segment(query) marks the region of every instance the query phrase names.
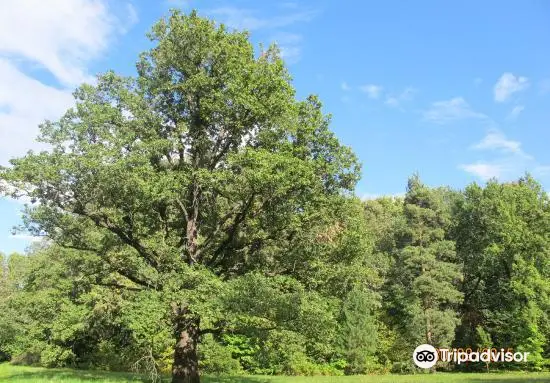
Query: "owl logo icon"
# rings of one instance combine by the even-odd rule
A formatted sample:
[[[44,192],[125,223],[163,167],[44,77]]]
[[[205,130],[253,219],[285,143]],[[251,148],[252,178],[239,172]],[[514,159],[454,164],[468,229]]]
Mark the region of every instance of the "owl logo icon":
[[[427,344],[422,344],[415,349],[413,353],[413,361],[418,367],[426,369],[434,366],[438,360],[438,353],[436,349],[432,346]]]

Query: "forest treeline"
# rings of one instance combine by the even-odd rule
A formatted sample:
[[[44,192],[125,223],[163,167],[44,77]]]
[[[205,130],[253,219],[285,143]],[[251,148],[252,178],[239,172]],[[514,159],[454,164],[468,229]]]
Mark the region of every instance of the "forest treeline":
[[[427,187],[415,176],[409,180],[406,196],[402,198],[383,197],[366,201],[348,198],[344,216],[313,238],[301,251],[311,251],[315,254],[307,260],[294,258],[294,275],[271,276],[252,272],[245,275],[231,286],[218,286],[217,299],[249,317],[232,317],[236,324],[219,333],[203,334],[199,348],[203,371],[213,373],[294,374],[357,374],[361,373],[414,372],[411,354],[416,345],[429,343],[439,347],[504,348],[530,352],[529,364],[491,364],[490,369],[543,369],[549,367],[550,347],[550,206],[548,196],[537,182],[528,176],[510,184],[491,181],[484,187],[472,183],[463,191]],[[24,255],[15,254],[3,259],[3,272],[0,287],[0,350],[2,357],[21,363],[126,370],[134,368],[168,370],[172,364],[173,339],[163,304],[155,292],[101,285],[95,273],[107,272],[97,258],[53,245],[37,245]],[[468,370],[486,370],[484,362],[460,366]],[[456,365],[440,366],[454,371]]]
[[[298,374],[351,374],[417,371],[411,355],[417,345],[427,343],[437,347],[508,348],[531,354],[527,364],[460,365],[464,369],[545,369],[550,355],[550,209],[548,193],[529,175],[510,183],[471,184],[464,190],[427,187],[416,174],[409,179],[405,197],[361,201],[354,193],[362,169],[352,149],[338,142],[317,95],[299,100],[277,46],[272,46],[256,54],[246,32],[234,31],[196,14],[174,11],[154,25],[150,34],[152,48],[139,56],[134,77],[122,77],[113,72],[101,73],[94,84],[83,84],[74,93],[75,105],[57,120],[41,124],[39,140],[50,148],[11,160],[10,166],[0,168],[0,193],[11,198],[27,198],[21,230],[45,239],[24,254],[3,255],[0,285],[0,356],[15,363],[172,373],[172,383],[199,383],[201,373]],[[458,369],[441,363],[439,369]]]

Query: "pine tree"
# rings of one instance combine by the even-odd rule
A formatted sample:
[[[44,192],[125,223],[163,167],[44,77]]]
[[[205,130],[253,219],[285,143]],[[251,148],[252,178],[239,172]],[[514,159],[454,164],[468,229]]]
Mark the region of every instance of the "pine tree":
[[[449,346],[454,337],[454,331],[458,321],[456,307],[463,298],[456,286],[461,278],[461,270],[456,262],[455,243],[447,239],[446,233],[449,223],[449,214],[445,204],[445,190],[441,189],[437,190],[431,189],[422,184],[419,178],[416,174],[409,179],[407,192],[404,202],[404,213],[407,225],[400,237],[392,273],[396,280],[396,297],[403,300],[399,306],[401,326],[405,339],[411,342],[432,344],[438,346]]]

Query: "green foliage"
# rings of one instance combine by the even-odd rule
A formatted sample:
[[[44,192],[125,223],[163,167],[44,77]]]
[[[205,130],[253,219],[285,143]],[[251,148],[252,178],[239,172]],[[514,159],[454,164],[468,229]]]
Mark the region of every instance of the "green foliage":
[[[294,250],[293,272],[286,275],[266,274],[267,269],[248,272],[222,281],[205,268],[185,266],[179,274],[188,287],[181,292],[202,316],[202,323],[217,330],[201,338],[201,369],[211,374],[259,374],[328,375],[416,372],[409,355],[415,344],[425,341],[428,330],[435,345],[452,342],[454,346],[485,347],[508,347],[532,353],[527,366],[474,364],[467,369],[528,368],[538,370],[546,368],[548,362],[547,241],[548,199],[533,180],[527,177],[514,184],[489,183],[484,189],[474,184],[464,191],[463,198],[446,189],[429,189],[413,178],[406,199],[383,199],[365,202],[363,211],[354,199],[341,199],[336,209],[311,214],[317,221],[310,231],[304,231]],[[174,293],[148,289],[129,289],[112,279],[100,279],[110,272],[95,254],[52,246],[35,249],[27,255],[14,254],[3,259],[0,302],[1,352],[15,363],[49,366],[78,366],[110,370],[170,371],[172,360],[171,314],[165,309]],[[458,260],[463,263],[464,277],[460,277]],[[458,317],[455,304],[463,303]],[[521,236],[514,234],[521,227]],[[459,317],[460,326],[454,330]]]
[[[373,358],[374,353],[378,342],[377,335],[377,328],[374,314],[376,307],[375,303],[370,295],[356,288],[349,293],[342,305],[341,335],[341,352],[345,357],[348,364],[346,369],[347,373],[362,373],[371,372],[375,364]]]
[[[550,200],[540,185],[528,175],[514,183],[489,182],[484,188],[473,183],[463,191],[428,187],[416,176],[410,177],[405,198],[383,198],[362,203],[353,194],[361,169],[356,157],[330,130],[330,116],[325,114],[317,95],[298,100],[289,75],[276,45],[256,54],[246,32],[234,31],[196,14],[174,11],[151,28],[152,48],[139,56],[136,77],[123,77],[111,72],[99,75],[94,85],[84,84],[74,92],[76,105],[56,121],[42,123],[39,139],[51,147],[51,151],[31,152],[0,169],[2,192],[12,197],[28,196],[36,203],[25,206],[23,230],[46,237],[49,242],[26,253],[0,257],[0,359],[46,366],[76,366],[115,370],[142,370],[153,377],[174,367],[176,379],[197,381],[196,365],[213,374],[246,373],[312,375],[416,371],[410,356],[417,343],[431,343],[438,347],[490,344],[532,353],[528,368],[545,369],[550,355]]]
[[[38,302],[45,325],[37,326],[31,338],[41,344],[44,364],[73,364],[94,353],[106,334],[121,328],[128,338],[117,341],[131,345],[132,358],[141,360],[143,354],[158,358],[165,350],[169,333],[181,354],[174,362],[180,372],[197,363],[196,345],[203,331],[260,326],[266,323],[303,340],[299,342],[300,367],[292,367],[289,360],[279,362],[283,371],[309,371],[308,362],[324,361],[333,350],[321,338],[334,339],[335,327],[333,295],[344,294],[350,283],[341,278],[353,265],[364,264],[366,244],[360,218],[346,213],[359,204],[347,198],[359,178],[360,167],[352,151],[341,144],[329,128],[330,117],[323,114],[321,101],[314,95],[298,101],[277,47],[270,47],[257,58],[246,32],[232,31],[192,12],[187,15],[175,11],[154,25],[149,36],[155,46],[140,55],[135,79],[108,72],[98,76],[96,85],[84,84],[74,92],[76,104],[58,120],[41,124],[39,139],[53,149],[11,160],[11,167],[0,169],[0,178],[19,193],[41,203],[26,208],[23,228],[34,234],[45,235],[61,249],[62,265],[70,265],[77,275],[58,275],[64,287],[39,290],[45,299]],[[284,275],[300,307],[273,311],[264,304],[247,311],[224,303],[225,290],[234,288],[230,281],[254,272],[266,276]],[[101,295],[108,290],[124,293],[104,301]],[[328,280],[339,284],[337,292],[327,294]],[[363,268],[354,278],[375,278]],[[318,327],[311,324],[318,317],[327,322]],[[66,352],[69,343],[78,343],[78,349]],[[283,310],[293,311],[296,316],[288,319]],[[37,322],[38,313],[27,313]],[[319,247],[316,239],[324,235]],[[272,294],[271,287],[261,293]]]
[[[535,367],[542,365],[544,356],[549,356],[549,280],[550,257],[548,251],[549,239],[550,207],[547,195],[536,181],[527,176],[514,183],[500,184],[491,180],[484,189],[474,184],[465,189],[465,198],[460,205],[455,232],[458,254],[464,265],[465,278],[463,288],[465,295],[461,333],[463,342],[476,337],[470,330],[482,326],[491,336],[493,344],[530,352],[530,359]]]
[[[233,358],[235,347],[227,347],[214,340],[212,337],[205,337],[201,344],[201,370],[208,374],[224,375],[235,375],[242,372],[243,368],[239,359]]]
[[[398,234],[398,246],[390,274],[388,290],[389,312],[398,314],[394,320],[407,344],[414,345],[425,343],[437,345],[441,347],[450,346],[458,320],[456,309],[462,298],[462,293],[458,291],[458,284],[462,277],[459,265],[456,261],[455,246],[454,242],[448,239],[450,215],[444,204],[445,191],[439,190],[432,190],[422,184],[416,175],[409,180],[407,195],[405,196],[403,213],[407,223],[404,230]]]

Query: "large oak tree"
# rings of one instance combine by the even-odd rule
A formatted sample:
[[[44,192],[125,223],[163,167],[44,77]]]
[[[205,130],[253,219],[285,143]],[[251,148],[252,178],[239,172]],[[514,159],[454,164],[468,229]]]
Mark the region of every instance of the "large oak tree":
[[[256,55],[246,33],[229,30],[193,13],[187,15],[174,11],[169,17],[158,22],[149,34],[155,46],[140,56],[136,77],[122,77],[110,72],[99,76],[95,85],[83,85],[74,93],[76,105],[57,121],[47,121],[41,127],[40,140],[51,145],[51,150],[27,155],[11,162],[12,166],[1,170],[0,179],[38,202],[25,213],[26,228],[35,235],[44,235],[59,245],[97,257],[105,265],[96,282],[115,288],[156,290],[165,302],[174,330],[173,382],[199,382],[197,344],[202,334],[220,331],[231,322],[215,303],[227,281],[254,271],[268,277],[301,273],[302,280],[315,263],[315,252],[302,250],[305,243],[330,243],[346,228],[332,212],[347,204],[341,196],[354,189],[360,169],[353,153],[339,142],[329,130],[329,118],[322,113],[320,101],[314,95],[297,102],[290,78],[275,46]]]

